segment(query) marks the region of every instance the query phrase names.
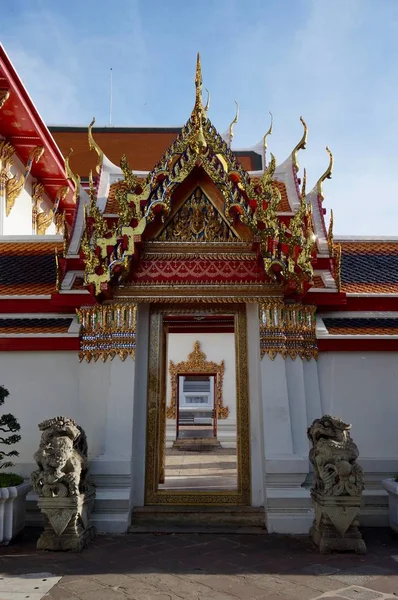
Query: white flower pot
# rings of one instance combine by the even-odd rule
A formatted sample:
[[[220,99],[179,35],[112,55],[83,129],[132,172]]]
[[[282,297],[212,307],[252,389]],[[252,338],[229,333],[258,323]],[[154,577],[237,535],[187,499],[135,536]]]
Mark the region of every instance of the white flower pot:
[[[25,481],[18,486],[0,487],[0,545],[6,545],[23,530],[25,523],[26,501],[26,494],[31,490],[31,485],[29,481]]]
[[[388,492],[389,498],[389,523],[391,528],[394,532],[398,533],[398,483],[392,478],[387,478],[382,481],[382,485],[384,489]]]

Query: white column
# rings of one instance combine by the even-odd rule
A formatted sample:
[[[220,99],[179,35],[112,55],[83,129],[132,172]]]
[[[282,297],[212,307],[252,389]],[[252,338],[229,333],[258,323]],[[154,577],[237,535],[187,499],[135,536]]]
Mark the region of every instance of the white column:
[[[90,459],[94,460],[104,453],[105,447],[106,426],[109,397],[109,378],[110,366],[109,362],[104,363],[101,361],[87,363],[83,360],[79,365],[77,355],[76,358],[78,382],[78,397],[75,415],[73,417],[84,430],[87,436],[89,455]]]
[[[302,487],[309,471],[308,452],[308,443],[306,439],[307,419],[306,398],[302,360],[291,361],[290,357],[284,359],[280,354],[272,361],[268,356],[264,356],[261,365],[264,414],[265,418],[264,429],[266,459],[267,528],[269,532],[286,533],[308,533],[313,519],[309,490]]]
[[[137,310],[137,339],[136,360],[135,364],[136,370],[136,375],[134,385],[133,419],[132,428],[132,443],[131,466],[132,480],[130,500],[130,513],[134,507],[144,506],[145,486],[146,437],[147,403],[148,365],[149,337],[149,304],[139,304]]]
[[[309,446],[306,433],[307,429],[307,416],[306,395],[304,383],[303,361],[300,357],[293,360],[288,356],[285,361],[286,367],[286,375],[289,399],[290,413],[292,428],[293,450],[296,455],[304,457],[308,457]]]
[[[251,464],[251,504],[254,506],[263,506],[265,503],[265,465],[263,427],[263,414],[261,384],[260,355],[259,318],[257,304],[246,304],[248,353],[247,359],[248,363],[249,391],[250,440]]]
[[[264,417],[264,429],[265,449],[267,458],[280,455],[289,455],[293,454],[293,445],[288,391],[287,386],[285,362],[284,358],[278,354],[273,361],[266,354],[261,361],[262,390]]]
[[[303,361],[304,381],[305,391],[307,406],[307,423],[309,427],[315,419],[322,416],[322,412],[320,390],[317,361],[313,358],[309,361]]]
[[[132,427],[135,371],[135,361],[128,356],[124,362],[117,357],[110,363],[110,380],[105,443],[105,456],[110,458],[128,462],[130,468],[131,453],[132,449]]]

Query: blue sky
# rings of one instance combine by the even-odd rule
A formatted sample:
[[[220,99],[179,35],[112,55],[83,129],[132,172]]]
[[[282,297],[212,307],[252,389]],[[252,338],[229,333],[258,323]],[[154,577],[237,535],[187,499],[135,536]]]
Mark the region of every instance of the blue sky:
[[[113,125],[156,126],[179,125],[186,121],[193,105],[196,51],[201,51],[204,84],[211,92],[210,118],[220,132],[225,132],[234,115],[236,99],[240,106],[240,120],[235,129],[233,148],[249,147],[259,142],[269,125],[269,110],[274,114],[274,131],[268,146],[279,163],[285,159],[303,134],[299,118],[302,114],[309,127],[307,150],[299,154],[300,165],[307,168],[308,186],[312,187],[329,162],[324,146],[329,145],[336,159],[333,179],[325,184],[325,208],[335,210],[335,233],[361,235],[398,235],[398,0],[203,0],[197,3],[190,0],[70,0],[66,3],[49,0],[2,0],[1,7],[0,38],[42,116],[48,124],[88,124],[94,115],[98,125],[109,123],[109,68],[113,69]]]

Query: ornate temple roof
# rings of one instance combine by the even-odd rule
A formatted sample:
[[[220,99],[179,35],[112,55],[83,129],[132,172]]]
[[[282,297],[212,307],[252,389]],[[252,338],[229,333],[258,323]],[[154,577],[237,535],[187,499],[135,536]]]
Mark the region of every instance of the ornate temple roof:
[[[398,294],[398,240],[376,239],[348,239],[342,238],[338,240],[342,250],[341,267],[341,284],[343,292],[361,294]]]
[[[66,177],[64,157],[37,110],[23,84],[1,44],[0,45],[0,145],[3,137],[26,167],[25,178],[27,172],[31,173],[43,186],[53,203],[59,200],[60,208],[64,210],[69,214],[74,208],[74,184]]]
[[[361,349],[358,339],[382,338],[395,341],[398,334],[395,302],[398,295],[398,239],[333,238],[333,217],[328,228],[324,218],[324,181],[332,176],[333,158],[329,150],[328,166],[312,190],[305,190],[306,174],[299,169],[298,152],[306,147],[308,129],[302,118],[303,135],[285,161],[277,165],[267,148],[273,123],[258,145],[242,150],[230,148],[236,117],[227,132],[220,135],[208,118],[201,96],[201,70],[197,67],[195,107],[184,127],[144,128],[102,128],[91,125],[88,129],[72,127],[46,128],[4,51],[0,48],[0,135],[15,146],[15,152],[37,180],[47,187],[50,198],[68,212],[69,224],[64,241],[59,236],[0,238],[0,349],[22,349],[16,340],[42,337],[40,349],[49,349],[54,338],[63,349],[77,349],[78,328],[72,318],[76,308],[101,301],[103,289],[128,281],[143,297],[154,281],[163,286],[178,285],[189,279],[192,284],[192,296],[199,299],[202,289],[212,289],[212,284],[245,286],[244,298],[260,299],[265,286],[291,299],[318,306],[320,349],[333,350],[341,338],[358,340],[346,349]],[[182,247],[193,242],[197,244],[185,256]],[[45,151],[31,154],[39,146]]]
[[[92,132],[98,144],[111,162],[115,164],[119,163],[121,158],[125,153],[129,164],[134,165],[134,169],[140,171],[150,171],[181,132],[182,127],[93,127]],[[87,127],[73,127],[49,126],[50,131],[61,150],[65,156],[72,146],[74,151],[69,162],[73,171],[79,173],[82,179],[87,179],[90,172],[95,170],[96,158],[90,150],[87,143]],[[234,152],[242,165],[247,170],[256,170],[262,168],[262,160],[260,155],[251,149]]]

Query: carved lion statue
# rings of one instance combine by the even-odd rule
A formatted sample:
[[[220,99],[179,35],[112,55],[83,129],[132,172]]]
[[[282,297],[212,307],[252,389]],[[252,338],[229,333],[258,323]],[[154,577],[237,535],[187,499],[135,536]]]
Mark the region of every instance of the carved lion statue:
[[[75,496],[86,490],[88,484],[87,475],[88,462],[87,457],[87,440],[83,429],[72,419],[60,416],[44,421],[38,425],[42,433],[39,449],[34,455],[34,459],[40,468],[31,474],[31,482],[34,489],[40,496]]]
[[[315,479],[313,489],[323,494],[336,496],[347,495],[353,496],[360,495],[363,489],[363,470],[356,462],[359,455],[358,448],[351,438],[350,433],[351,426],[339,418],[324,414],[320,419],[316,419],[307,431],[308,437],[312,444],[309,457],[314,469]]]

